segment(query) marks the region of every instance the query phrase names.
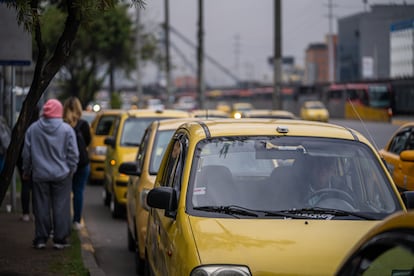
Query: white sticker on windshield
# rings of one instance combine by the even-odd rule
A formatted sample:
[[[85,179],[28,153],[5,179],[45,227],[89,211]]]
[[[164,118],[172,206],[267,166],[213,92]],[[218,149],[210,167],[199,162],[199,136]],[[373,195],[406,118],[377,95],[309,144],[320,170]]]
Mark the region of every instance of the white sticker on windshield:
[[[205,195],[206,193],[206,187],[197,187],[196,189],[195,187],[193,194],[196,195]]]

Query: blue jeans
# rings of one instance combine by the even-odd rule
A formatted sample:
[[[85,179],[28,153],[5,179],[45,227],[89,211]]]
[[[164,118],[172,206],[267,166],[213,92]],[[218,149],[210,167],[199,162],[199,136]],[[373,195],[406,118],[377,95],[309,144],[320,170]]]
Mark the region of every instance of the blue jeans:
[[[4,155],[0,155],[0,174],[2,172],[4,165],[5,160],[5,156]]]
[[[73,222],[80,222],[82,214],[84,189],[86,184],[87,183],[90,171],[90,166],[88,163],[87,165],[82,167],[78,168],[73,177],[72,185],[73,199],[73,214]]]

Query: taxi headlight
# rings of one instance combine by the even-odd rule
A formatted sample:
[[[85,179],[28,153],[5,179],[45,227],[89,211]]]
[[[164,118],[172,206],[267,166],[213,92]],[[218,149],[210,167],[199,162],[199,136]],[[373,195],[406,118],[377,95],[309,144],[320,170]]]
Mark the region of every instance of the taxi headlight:
[[[251,274],[248,268],[244,266],[232,265],[204,265],[206,266],[201,266],[197,267],[191,272],[190,276],[227,276],[231,275],[234,276],[251,276]]]
[[[236,119],[240,119],[242,116],[243,115],[239,112],[237,112],[234,114],[234,118]]]
[[[105,146],[97,146],[92,148],[91,149],[91,153],[97,155],[104,155],[102,156],[106,155],[107,147]]]

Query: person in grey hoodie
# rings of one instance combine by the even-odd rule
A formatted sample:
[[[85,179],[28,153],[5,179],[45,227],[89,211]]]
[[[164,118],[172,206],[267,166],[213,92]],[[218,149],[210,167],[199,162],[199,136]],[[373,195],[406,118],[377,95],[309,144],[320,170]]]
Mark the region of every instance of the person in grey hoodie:
[[[33,209],[35,220],[35,237],[33,241],[33,247],[38,249],[45,248],[52,229],[54,233],[53,238],[54,248],[61,249],[70,246],[67,240],[71,231],[71,215],[70,210],[72,179],[73,175],[76,170],[79,156],[75,132],[71,126],[63,121],[63,106],[57,99],[48,99],[44,105],[41,118],[32,124],[27,130],[24,143],[23,152],[23,178],[28,179],[32,178],[33,184]]]

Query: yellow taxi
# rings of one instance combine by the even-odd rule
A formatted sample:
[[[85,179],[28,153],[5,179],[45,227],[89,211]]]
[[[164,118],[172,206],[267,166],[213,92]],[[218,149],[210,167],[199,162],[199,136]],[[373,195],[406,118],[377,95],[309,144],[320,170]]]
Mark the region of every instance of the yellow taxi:
[[[187,111],[172,110],[168,109],[164,110],[142,109],[137,110],[129,110],[123,113],[115,126],[111,136],[105,138],[104,142],[107,146],[104,171],[104,188],[103,190],[104,204],[110,206],[110,210],[114,218],[125,216],[125,210],[128,176],[119,172],[119,165],[124,162],[134,160],[140,145],[141,140],[148,125],[154,120],[176,118],[187,118],[191,116]]]
[[[243,117],[243,114],[244,112],[253,110],[254,108],[252,104],[247,102],[235,102],[237,103],[233,103],[231,107],[231,118],[239,119]]]
[[[90,161],[90,170],[89,183],[103,183],[104,177],[104,164],[106,156],[106,152],[107,148],[104,143],[104,139],[112,134],[113,127],[119,119],[124,111],[119,109],[110,109],[106,110],[103,110],[95,114],[94,120],[90,123],[91,131],[91,142],[88,148],[88,152]]]
[[[282,119],[298,119],[292,112],[285,110],[280,110],[260,109],[253,109],[255,110],[246,111],[244,112],[242,117],[247,118],[263,118]]]
[[[229,118],[229,113],[226,112],[222,110],[214,109],[197,109],[191,111],[191,115],[196,118]]]
[[[392,214],[399,211],[406,212],[406,207],[377,151],[363,135],[351,129],[331,124],[299,120],[247,119],[240,120],[218,119],[185,123],[178,127],[164,154],[153,189],[148,192],[146,202],[151,209],[148,218],[145,269],[149,275],[333,275],[340,263],[352,246],[370,229]],[[407,204],[414,207],[412,197]]]
[[[368,232],[353,248],[340,266],[336,274],[338,276],[363,275],[414,275],[414,211],[407,212],[400,212],[390,216],[382,223],[378,225]]]
[[[177,127],[186,122],[197,120],[197,118],[181,118],[179,119],[170,119],[153,121],[146,130],[142,139],[135,161],[125,162],[120,165],[119,171],[130,176],[128,184],[126,209],[127,219],[128,249],[136,253],[136,270],[138,274],[143,274],[145,255],[145,243],[147,227],[148,211],[149,209],[144,200],[149,190],[153,188],[156,175],[158,171],[165,150]]]
[[[380,150],[380,154],[385,161],[394,181],[400,190],[401,191],[410,190],[414,190],[414,122],[410,122],[402,125],[397,130],[391,137],[384,148]]]
[[[312,101],[307,101],[303,102],[303,103],[300,110],[300,117],[304,120],[320,121],[324,122],[328,122],[329,120],[329,112],[325,106],[321,101],[311,100]]]
[[[97,114],[97,112],[91,111],[83,111],[82,114],[82,119],[83,119],[89,123],[90,126],[91,124],[95,118]]]

